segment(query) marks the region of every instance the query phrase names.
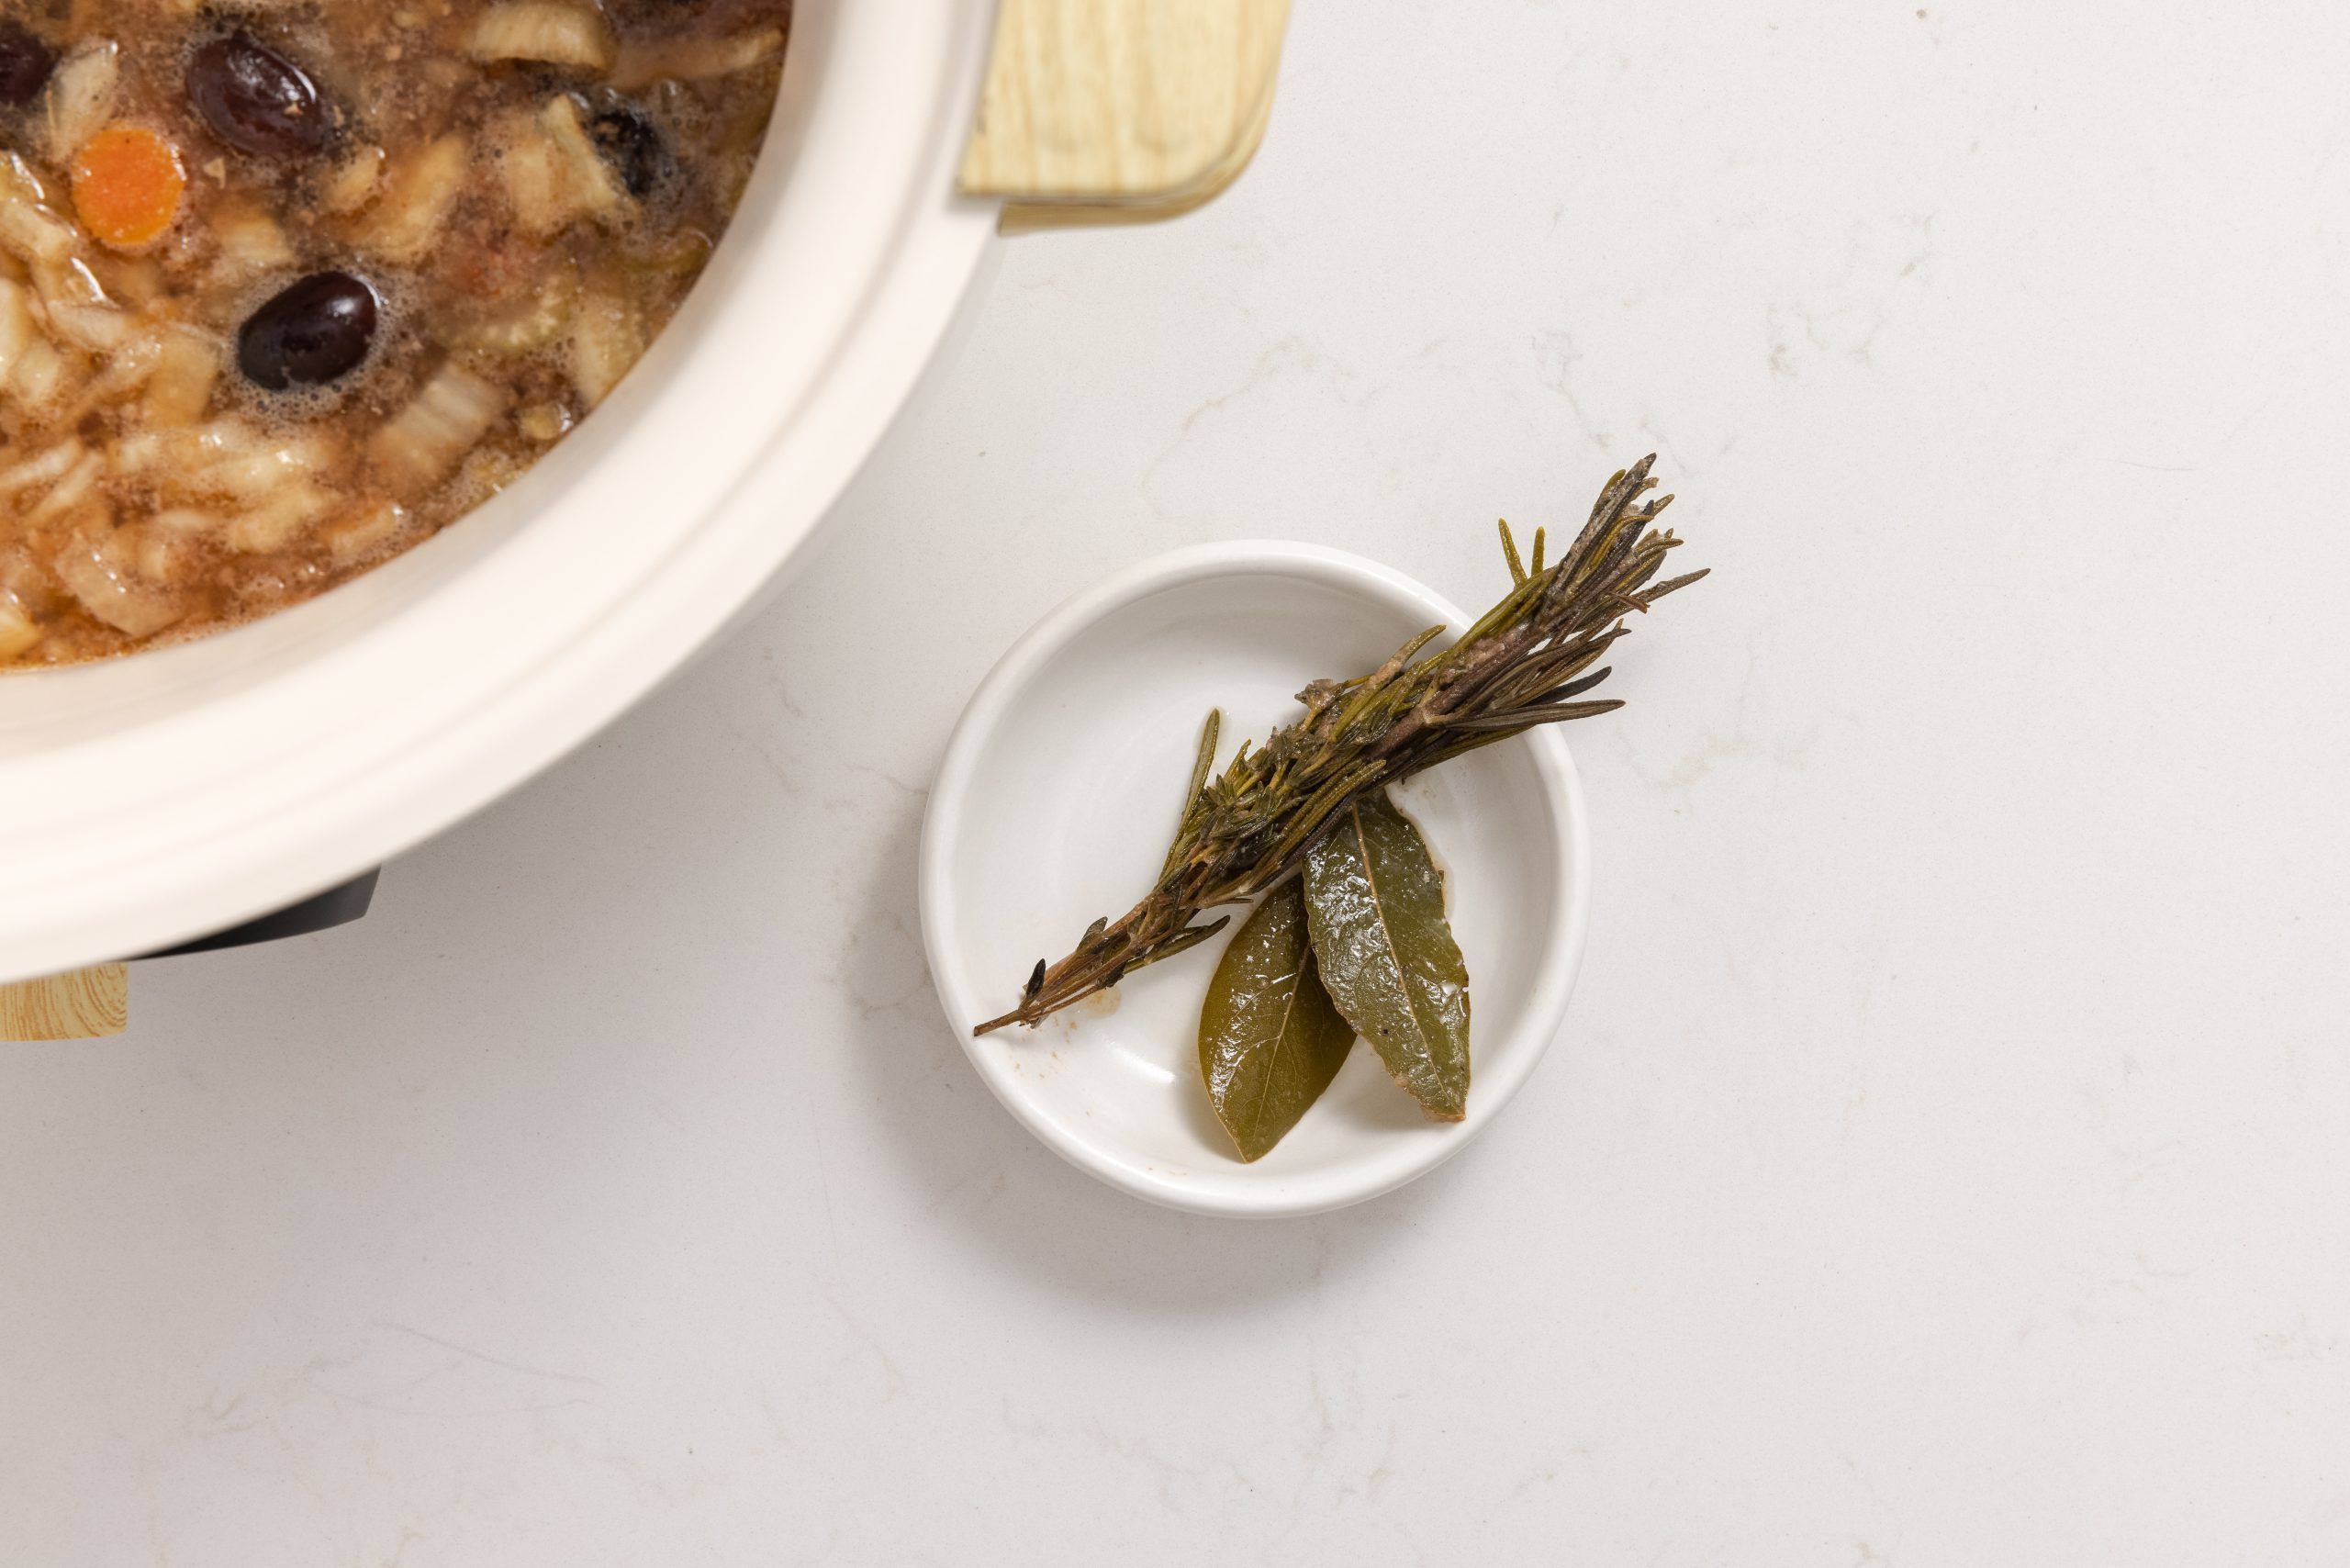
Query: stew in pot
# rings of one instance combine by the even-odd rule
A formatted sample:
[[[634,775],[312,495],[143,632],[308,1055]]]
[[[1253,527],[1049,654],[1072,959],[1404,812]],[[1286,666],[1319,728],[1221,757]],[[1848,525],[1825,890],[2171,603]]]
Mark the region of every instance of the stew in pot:
[[[251,0],[213,9],[187,0],[0,0],[0,666],[46,666],[111,655],[215,629],[299,601],[418,543],[509,482],[612,390],[692,286],[746,184],[776,95],[790,0]]]

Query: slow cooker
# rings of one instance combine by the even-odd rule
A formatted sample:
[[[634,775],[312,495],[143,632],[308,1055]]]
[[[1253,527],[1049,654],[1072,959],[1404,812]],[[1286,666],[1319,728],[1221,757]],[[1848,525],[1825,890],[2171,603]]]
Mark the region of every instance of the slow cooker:
[[[586,425],[509,490],[424,545],[316,601],[207,639],[112,662],[0,678],[0,982],[207,941],[258,919],[261,935],[334,923],[364,908],[370,868],[493,800],[581,743],[683,665],[781,581],[946,335],[997,225],[1002,202],[957,185],[985,82],[991,106],[1006,66],[988,69],[996,7],[983,0],[800,0],[770,140],[733,228],[689,300],[635,371]],[[1035,71],[1039,40],[1067,30],[1068,0],[1010,0],[1003,22],[1013,71]],[[1071,151],[1022,106],[1000,126],[1047,163]]]

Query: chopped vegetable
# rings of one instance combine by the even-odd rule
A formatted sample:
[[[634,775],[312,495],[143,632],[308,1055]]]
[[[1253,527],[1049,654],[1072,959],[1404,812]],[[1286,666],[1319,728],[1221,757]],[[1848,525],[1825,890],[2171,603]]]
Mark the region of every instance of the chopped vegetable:
[[[375,469],[395,483],[417,489],[445,478],[503,415],[510,399],[506,390],[453,364],[443,365],[408,404],[378,431],[369,443],[368,454]]]
[[[328,525],[319,532],[331,554],[339,561],[351,561],[365,555],[389,541],[408,521],[405,510],[388,501]]]
[[[222,364],[222,353],[217,342],[183,330],[171,331],[163,338],[157,365],[145,391],[145,412],[148,423],[159,429],[185,426],[203,417]]]
[[[617,52],[610,30],[593,10],[552,0],[507,0],[488,6],[476,19],[467,39],[467,51],[482,62],[534,61],[601,73],[610,68]]]
[[[536,286],[482,304],[476,310],[466,312],[454,322],[449,339],[453,346],[494,355],[513,356],[532,353],[557,341],[570,321],[577,291],[576,274],[569,269],[559,269],[538,280]]]
[[[73,228],[48,205],[41,183],[20,159],[12,154],[0,153],[0,248],[36,266],[59,267],[72,256],[77,240]]]
[[[405,158],[389,177],[389,188],[370,212],[357,236],[363,247],[387,262],[408,265],[421,261],[438,240],[463,192],[468,170],[468,143],[464,137],[453,134],[440,139]]]
[[[0,276],[0,385],[5,385],[17,362],[38,340],[38,329],[32,318],[29,291]]]
[[[44,414],[57,403],[64,391],[69,367],[63,357],[46,340],[30,344],[17,359],[8,382],[20,404],[34,414]]]
[[[644,345],[640,324],[626,299],[614,294],[583,297],[573,319],[567,363],[571,382],[590,409],[603,400],[643,353]]]
[[[45,300],[51,329],[58,336],[72,344],[104,355],[121,352],[130,341],[135,330],[130,319],[110,306],[65,303],[55,299]]]
[[[5,599],[0,599],[0,660],[13,659],[28,651],[41,640],[41,630],[19,607]]]
[[[120,632],[137,637],[149,636],[178,622],[186,612],[186,606],[177,594],[140,584],[127,563],[117,563],[96,547],[78,541],[60,554],[55,563],[56,576],[88,614]]]
[[[62,165],[104,127],[112,115],[118,95],[120,75],[118,46],[109,39],[86,41],[58,65],[49,81],[40,113],[42,151],[50,163]]]
[[[248,554],[266,554],[285,548],[304,527],[319,520],[333,508],[333,498],[307,481],[295,480],[274,487],[256,506],[230,521],[224,540],[231,550]]]
[[[531,238],[552,237],[579,218],[618,212],[628,205],[623,188],[581,120],[576,105],[567,95],[552,98],[535,117],[510,117],[501,127],[500,169],[505,191],[520,229]]]
[[[0,472],[0,498],[53,485],[84,459],[85,450],[81,442],[68,438],[22,463]]]
[[[730,74],[756,65],[781,52],[786,39],[779,28],[763,28],[727,39],[664,36],[656,40],[632,41],[622,50],[611,72],[611,85],[623,91],[632,91],[663,80],[693,81]]]
[[[134,125],[114,125],[92,137],[73,158],[72,181],[74,207],[84,227],[102,243],[118,251],[134,252],[150,247],[170,229],[177,218],[187,182],[177,151],[156,131]]]
[[[218,248],[211,271],[215,282],[233,287],[296,265],[297,256],[285,230],[258,201],[234,199],[216,204],[206,220]]]
[[[375,196],[383,178],[386,155],[382,148],[371,145],[358,148],[347,155],[327,177],[320,191],[319,205],[323,211],[335,216],[347,216],[360,211]]]

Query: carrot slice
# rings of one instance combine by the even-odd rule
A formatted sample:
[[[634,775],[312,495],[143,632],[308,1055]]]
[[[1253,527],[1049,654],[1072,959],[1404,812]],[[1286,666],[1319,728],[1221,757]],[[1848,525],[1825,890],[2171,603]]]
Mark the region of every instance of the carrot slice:
[[[187,181],[178,151],[162,136],[142,127],[117,124],[101,130],[76,153],[72,171],[73,201],[83,224],[97,240],[114,250],[129,252],[145,249],[163,235],[175,220]]]

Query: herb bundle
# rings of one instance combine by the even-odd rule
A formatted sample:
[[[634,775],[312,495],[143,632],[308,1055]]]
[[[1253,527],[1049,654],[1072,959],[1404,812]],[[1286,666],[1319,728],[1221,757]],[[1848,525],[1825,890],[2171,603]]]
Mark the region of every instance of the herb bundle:
[[[1513,588],[1449,648],[1425,652],[1446,628],[1424,630],[1369,676],[1314,682],[1298,695],[1305,714],[1253,751],[1246,743],[1220,775],[1214,772],[1221,720],[1211,712],[1200,742],[1183,814],[1155,887],[1124,916],[1094,920],[1068,956],[1035,966],[1013,1011],[976,1026],[975,1035],[1041,1020],[1219,932],[1230,918],[1199,919],[1211,911],[1272,894],[1228,946],[1202,1025],[1203,1066],[1218,1109],[1247,1159],[1260,1156],[1328,1082],[1356,1032],[1371,1040],[1391,1071],[1440,1120],[1462,1115],[1468,1082],[1466,970],[1442,919],[1440,879],[1416,831],[1385,798],[1388,784],[1538,725],[1609,712],[1621,702],[1583,698],[1610,672],[1595,665],[1627,630],[1623,619],[1706,575],[1702,571],[1655,580],[1677,538],[1653,525],[1673,497],[1651,498],[1652,454],[1608,480],[1574,543],[1547,567],[1542,530],[1523,561],[1505,521],[1499,530]],[[1269,1040],[1284,1081],[1261,1081],[1248,1061]],[[1269,1114],[1234,1118],[1226,1103],[1261,1103]]]

